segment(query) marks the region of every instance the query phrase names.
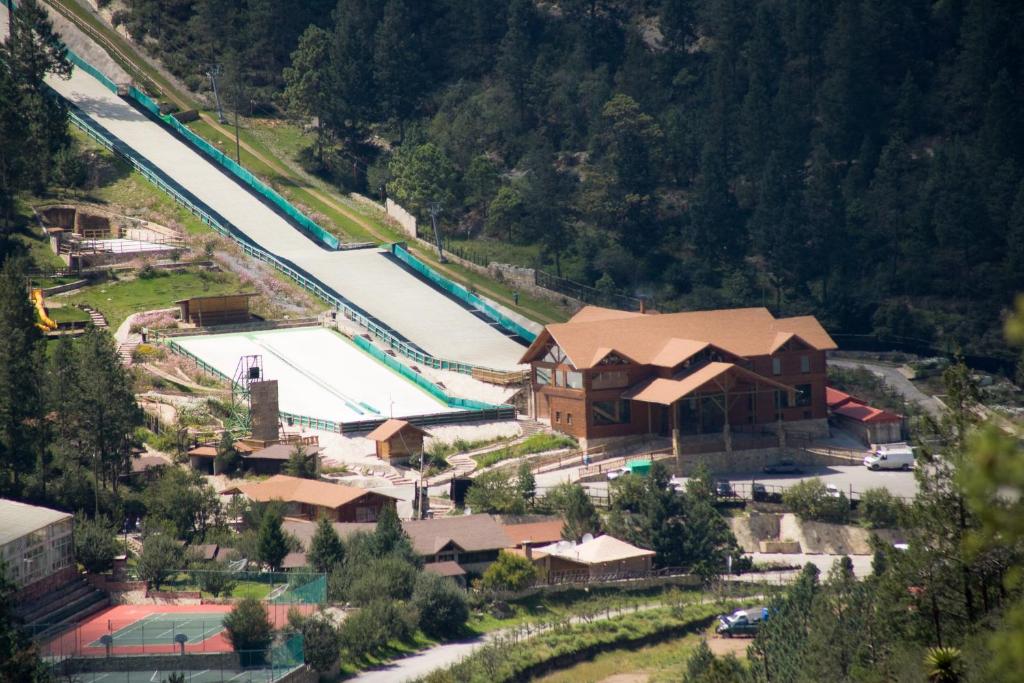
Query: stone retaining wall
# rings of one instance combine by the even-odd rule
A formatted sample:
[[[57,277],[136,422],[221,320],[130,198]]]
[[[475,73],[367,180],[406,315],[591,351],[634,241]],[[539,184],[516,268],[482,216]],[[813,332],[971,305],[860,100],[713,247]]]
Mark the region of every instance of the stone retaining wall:
[[[117,672],[165,670],[169,671],[232,670],[240,669],[239,656],[233,652],[221,653],[154,654],[138,655],[113,655],[109,657],[74,657],[63,660],[55,669],[63,676],[72,676],[79,673],[102,672]]]

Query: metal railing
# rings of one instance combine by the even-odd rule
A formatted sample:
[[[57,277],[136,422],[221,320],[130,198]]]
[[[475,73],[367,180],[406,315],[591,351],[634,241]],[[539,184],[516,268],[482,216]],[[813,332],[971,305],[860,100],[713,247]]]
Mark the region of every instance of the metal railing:
[[[68,101],[70,120],[100,145],[123,158],[144,177],[207,225],[220,234],[236,242],[247,255],[270,265],[365,329],[384,344],[414,361],[434,369],[447,370],[470,375],[477,369],[492,373],[501,373],[505,371],[437,357],[428,354],[409,342],[398,337],[394,331],[378,323],[304,272],[253,243],[234,226],[200,206],[183,192],[162,177],[161,173],[132,149],[94,122],[73,103]],[[116,91],[116,86],[74,53],[68,50],[72,61]]]

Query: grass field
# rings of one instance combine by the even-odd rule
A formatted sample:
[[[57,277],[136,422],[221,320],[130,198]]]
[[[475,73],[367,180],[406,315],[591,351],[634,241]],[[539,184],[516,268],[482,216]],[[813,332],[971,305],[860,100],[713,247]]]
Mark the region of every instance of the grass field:
[[[650,646],[633,649],[624,649],[600,654],[590,660],[536,679],[543,683],[595,683],[617,675],[623,676],[623,681],[646,681],[650,683],[673,682],[681,680],[687,661],[700,642],[702,635],[692,634],[686,636]]]
[[[48,307],[48,314],[51,319],[58,323],[89,322],[90,316],[84,311],[74,306],[63,306],[61,307]]]
[[[111,328],[115,329],[130,314],[141,311],[173,307],[176,300],[193,296],[217,295],[235,292],[241,289],[238,278],[232,272],[212,273],[204,271],[182,271],[163,274],[147,279],[139,278],[131,280],[98,284],[70,295],[65,301],[70,304],[79,303],[87,304],[102,312]]]
[[[562,435],[539,433],[531,436],[519,443],[475,456],[473,456],[480,467],[486,467],[501,461],[520,457],[526,455],[564,448],[573,448],[578,445],[575,439]]]

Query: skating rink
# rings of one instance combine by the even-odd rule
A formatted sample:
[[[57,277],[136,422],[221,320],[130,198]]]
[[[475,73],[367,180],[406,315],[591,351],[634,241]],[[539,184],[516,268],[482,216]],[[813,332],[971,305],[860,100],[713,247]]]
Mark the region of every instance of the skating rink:
[[[214,335],[199,335],[173,338],[176,343],[229,377],[233,377],[242,355],[262,355],[265,379],[278,381],[280,411],[321,419],[344,422],[449,412],[454,410],[363,352],[342,336],[326,328],[310,327]]]
[[[525,348],[498,329],[410,274],[377,249],[334,252],[323,249],[223,173],[217,166],[155,123],[81,69],[75,68],[69,81],[48,76],[47,83],[105,129],[139,153],[265,249],[296,264],[348,300],[435,357],[503,370],[516,368]]]

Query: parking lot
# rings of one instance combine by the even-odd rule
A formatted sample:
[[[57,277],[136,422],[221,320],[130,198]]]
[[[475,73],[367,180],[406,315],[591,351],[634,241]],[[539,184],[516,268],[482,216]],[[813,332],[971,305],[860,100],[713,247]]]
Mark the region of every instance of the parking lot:
[[[872,471],[861,465],[848,466],[829,466],[803,467],[799,474],[767,474],[761,471],[741,473],[732,473],[712,477],[716,481],[728,481],[735,488],[739,488],[741,492],[748,491],[752,482],[764,483],[771,491],[773,487],[786,488],[804,479],[819,478],[826,484],[833,484],[848,497],[853,492],[857,495],[874,488],[884,488],[894,495],[910,499],[917,493],[917,484],[912,471]],[[607,481],[583,483],[584,488],[592,489],[594,497],[606,497],[610,485]]]

